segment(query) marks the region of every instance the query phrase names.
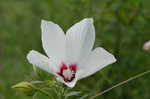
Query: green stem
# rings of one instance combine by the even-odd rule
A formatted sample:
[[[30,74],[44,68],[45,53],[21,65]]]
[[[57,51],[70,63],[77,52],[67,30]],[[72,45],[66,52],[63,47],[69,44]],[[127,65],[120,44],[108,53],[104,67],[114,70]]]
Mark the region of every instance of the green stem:
[[[104,94],[109,91],[115,88],[128,82],[140,77],[146,74],[150,73],[150,70],[146,71],[137,75],[130,78],[115,85],[114,86],[107,89],[99,93],[94,96],[93,96],[89,99],[93,99]]]
[[[37,93],[34,94],[32,99],[36,99],[36,97]]]

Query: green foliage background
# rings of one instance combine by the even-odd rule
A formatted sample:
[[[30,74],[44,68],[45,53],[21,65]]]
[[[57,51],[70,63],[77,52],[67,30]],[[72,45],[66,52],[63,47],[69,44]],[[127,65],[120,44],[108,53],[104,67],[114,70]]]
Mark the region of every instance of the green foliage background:
[[[14,84],[27,79],[30,78],[30,74],[33,70],[31,65],[27,62],[26,55],[31,49],[34,49],[44,53],[41,44],[41,34],[40,25],[41,19],[49,20],[53,21],[58,24],[66,31],[70,26],[86,17],[93,17],[95,22],[94,24],[96,29],[96,41],[95,46],[101,46],[114,54],[117,58],[118,62],[105,68],[104,69],[89,77],[79,81],[76,86],[73,90],[79,90],[86,94],[93,95],[114,85],[122,81],[127,79],[132,76],[150,69],[150,52],[142,50],[143,43],[150,39],[150,0],[0,0],[0,99],[31,99],[31,97],[25,95],[17,92],[10,88]],[[114,89],[102,96],[96,99],[150,99],[150,74],[144,76],[125,85]],[[45,77],[41,78],[47,80],[48,79]]]

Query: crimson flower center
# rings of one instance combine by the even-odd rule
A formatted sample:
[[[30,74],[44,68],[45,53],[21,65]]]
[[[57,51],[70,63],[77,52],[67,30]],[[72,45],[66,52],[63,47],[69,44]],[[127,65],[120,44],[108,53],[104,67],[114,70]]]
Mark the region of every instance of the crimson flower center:
[[[56,73],[58,74],[58,75],[62,77],[65,82],[70,82],[74,80],[75,78],[76,71],[77,69],[77,65],[75,64],[65,65],[67,64],[62,63],[60,67],[60,71]]]

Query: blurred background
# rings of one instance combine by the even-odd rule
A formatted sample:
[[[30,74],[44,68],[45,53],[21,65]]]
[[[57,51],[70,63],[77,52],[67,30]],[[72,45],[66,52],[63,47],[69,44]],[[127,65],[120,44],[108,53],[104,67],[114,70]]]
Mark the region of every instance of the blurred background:
[[[99,46],[103,47],[115,55],[118,61],[117,63],[110,65],[93,75],[87,78],[83,79],[78,82],[76,86],[73,90],[78,90],[86,94],[95,95],[96,93],[106,89],[114,85],[135,75],[143,72],[150,69],[150,52],[143,50],[143,43],[150,40],[150,0],[0,0],[0,99],[16,99],[16,97],[19,99],[30,99],[33,97],[25,96],[24,94],[18,93],[15,90],[11,89],[11,86],[21,81],[25,81],[31,77],[32,69],[32,65],[27,62],[26,56],[28,52],[32,49],[36,50],[44,54],[41,43],[41,34],[40,25],[41,19],[50,20],[60,25],[65,31],[71,26],[75,23],[87,17],[93,17],[96,30],[96,40],[95,47]],[[150,99],[150,73],[144,76],[128,83],[122,86],[116,88],[110,91],[104,95],[96,98],[99,99]],[[49,78],[43,77],[42,80],[46,80]]]

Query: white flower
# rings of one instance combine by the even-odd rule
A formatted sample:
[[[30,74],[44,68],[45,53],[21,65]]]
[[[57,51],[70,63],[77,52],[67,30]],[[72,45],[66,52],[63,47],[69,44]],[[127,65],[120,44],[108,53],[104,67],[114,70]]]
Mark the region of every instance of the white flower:
[[[45,56],[36,51],[33,50],[28,53],[27,58],[30,63],[56,76],[57,76],[58,81],[59,81],[65,84],[70,87],[74,87],[77,81],[78,80],[83,78],[89,76],[98,71],[107,65],[108,65],[115,62],[116,60],[114,56],[102,48],[101,47],[95,48],[93,51],[92,49],[94,45],[95,39],[95,29],[93,23],[93,19],[89,18],[86,18],[72,26],[66,33],[66,36],[64,33],[62,29],[56,24],[50,21],[46,21],[42,20],[41,24],[42,36],[42,44],[47,56]]]
[[[144,50],[150,50],[150,41],[147,41],[144,45],[144,47],[143,45]]]

